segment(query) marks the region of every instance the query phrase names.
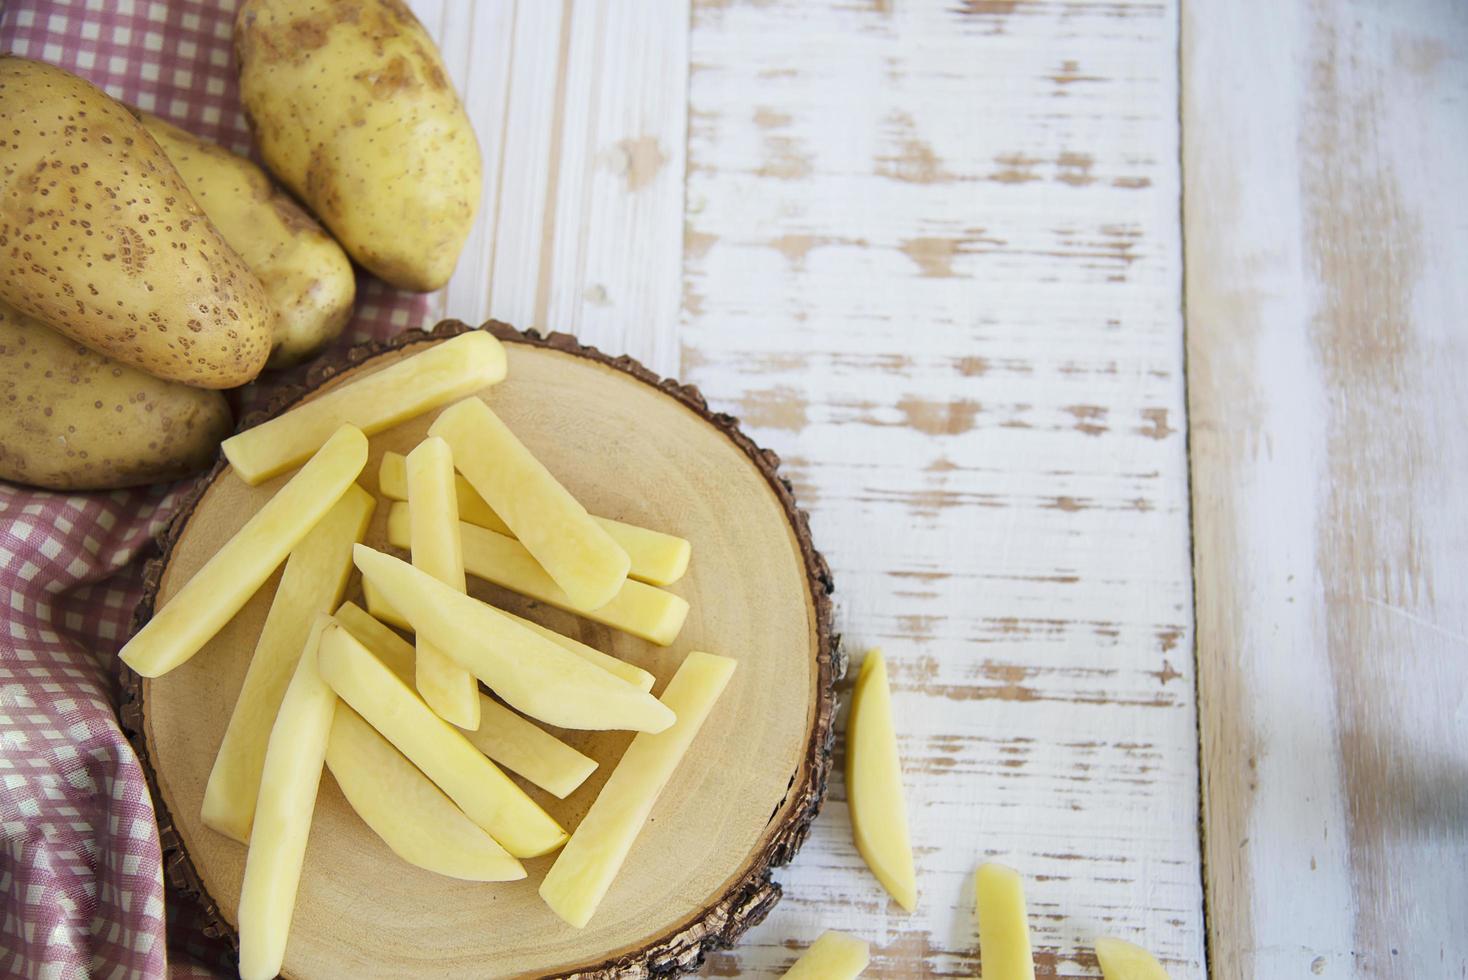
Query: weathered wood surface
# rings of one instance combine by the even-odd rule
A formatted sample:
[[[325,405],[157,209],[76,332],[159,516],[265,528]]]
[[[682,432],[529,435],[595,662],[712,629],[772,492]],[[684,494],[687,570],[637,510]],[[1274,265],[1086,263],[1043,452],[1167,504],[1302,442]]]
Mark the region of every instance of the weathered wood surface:
[[[783,879],[787,898],[737,950],[710,958],[709,975],[777,976],[822,929],[844,928],[874,942],[873,977],[974,976],[978,971],[970,879],[979,860],[1004,859],[1027,874],[1041,974],[1097,976],[1090,941],[1104,931],[1153,947],[1178,979],[1203,975],[1187,479],[1183,409],[1176,4],[1138,0],[817,3],[475,3],[415,0],[464,90],[487,154],[486,212],[440,311],[564,330],[694,383],[782,456],[837,579],[840,625],[851,653],[882,644],[893,675],[923,899],[910,918],[889,904],[852,849],[840,779],[809,843]]]
[[[1468,541],[1462,499],[1468,463],[1464,374],[1468,367],[1468,204],[1462,186],[1468,150],[1468,7],[1456,0],[1289,2],[1185,5],[1183,36],[1187,281],[1198,616],[1211,956],[1218,978],[1329,976],[1426,978],[1468,976],[1468,591],[1462,572]]]

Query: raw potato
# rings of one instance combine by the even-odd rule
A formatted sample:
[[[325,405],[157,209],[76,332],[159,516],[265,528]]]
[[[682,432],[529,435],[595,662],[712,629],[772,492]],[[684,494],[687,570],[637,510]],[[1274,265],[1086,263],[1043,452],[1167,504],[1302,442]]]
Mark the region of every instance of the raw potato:
[[[1167,972],[1150,952],[1135,944],[1117,938],[1101,937],[1095,941],[1095,952],[1105,980],[1170,980]]]
[[[492,760],[559,798],[564,798],[580,786],[598,766],[596,762],[486,695],[477,693],[481,720],[478,729],[464,732],[467,739]],[[337,613],[337,621],[408,686],[415,684],[414,648],[387,627],[353,604],[347,603]]]
[[[629,577],[657,586],[670,585],[680,579],[686,571],[691,555],[691,544],[683,538],[607,518],[592,516],[627,553],[630,560]],[[513,538],[514,534],[462,475],[457,475],[455,487],[460,520]],[[388,452],[383,455],[379,472],[379,490],[383,496],[399,501],[407,501],[406,458],[398,453]]]
[[[351,708],[338,704],[324,760],[355,812],[399,857],[413,865],[445,876],[472,881],[507,881],[525,878],[524,867],[470,819],[406,758]]]
[[[341,600],[352,566],[352,546],[362,538],[375,506],[374,497],[354,484],[290,553],[208,779],[201,813],[205,825],[244,844],[249,841],[268,741],[287,687],[318,616],[331,613]]]
[[[474,674],[513,707],[529,716],[560,727],[593,730],[662,731],[674,723],[673,713],[652,696],[517,623],[494,608],[444,584],[396,558],[359,544],[354,551],[357,567],[415,627],[419,636],[428,638]]]
[[[0,242],[4,243],[0,299],[108,357],[161,378],[205,388],[231,388],[247,383],[260,372],[269,353],[273,318],[262,285],[203,213],[172,164],[128,109],[86,81],[50,65],[12,56],[0,57],[0,118],[6,121],[0,143]]]
[[[340,334],[351,316],[355,293],[355,274],[344,251],[297,202],[273,186],[265,172],[248,159],[183,130],[151,114],[134,112],[168,157],[211,222],[261,282],[274,317],[272,348],[267,368],[285,368],[309,358]]]
[[[880,649],[866,653],[854,690],[847,728],[847,791],[853,834],[858,851],[883,886],[906,911],[913,912],[917,898],[912,852],[909,841],[907,816],[885,664]]]
[[[980,941],[980,954],[985,980],[1034,980],[1034,969],[1022,880],[1017,871],[1002,865],[987,862],[979,868],[975,877],[976,907]]]
[[[650,672],[542,625],[504,610],[499,610],[504,616],[554,642],[585,660],[602,668],[645,692],[651,690],[656,679]],[[362,583],[364,595],[372,618],[412,633],[412,625],[385,600],[374,584],[364,578]]]
[[[577,606],[591,611],[611,602],[627,579],[631,559],[563,485],[531,453],[483,401],[470,397],[444,410],[429,428],[429,434],[444,438],[452,448],[456,466],[483,499],[489,504],[543,569]]]
[[[493,335],[478,330],[443,341],[310,400],[270,420],[227,439],[222,447],[237,476],[254,486],[307,460],[343,423],[351,423],[369,436],[502,380],[506,372],[505,349]]]
[[[560,847],[566,836],[558,824],[453,726],[439,718],[404,682],[338,623],[323,631],[319,653],[321,675],[343,700],[384,736],[510,854],[518,858],[538,857]]]
[[[195,575],[120,650],[121,660],[144,677],[159,677],[188,660],[236,614],[296,546],[347,491],[367,461],[368,442],[360,430],[345,424],[322,446],[315,456],[221,547]]]
[[[447,442],[431,437],[419,444],[407,458],[407,478],[413,517],[411,524],[411,553],[414,566],[461,592],[465,592],[465,578],[460,543],[452,457]],[[469,731],[476,730],[480,724],[478,683],[473,675],[434,646],[432,642],[420,637],[417,642],[416,689],[441,718]]]
[[[239,9],[234,33],[242,101],[267,167],[304,201],[359,263],[393,286],[420,291],[438,290],[448,280],[471,227],[481,194],[481,159],[474,133],[432,39],[404,3],[394,0],[248,0]]]
[[[469,574],[558,608],[664,646],[675,642],[690,610],[687,601],[673,593],[633,580],[626,581],[613,601],[593,610],[586,610],[574,604],[518,541],[477,526],[461,522],[460,530],[465,568]],[[394,547],[405,548],[409,545],[409,514],[404,504],[394,504],[389,515],[389,540]]]
[[[563,799],[579,788],[597,767],[596,762],[497,701],[481,694],[481,725],[476,731],[465,732],[468,740],[493,760],[558,798]]]
[[[661,794],[733,674],[737,663],[731,659],[697,651],[689,653],[663,694],[662,702],[677,715],[677,724],[659,734],[641,733],[635,738],[541,884],[539,893],[553,911],[573,927],[584,928],[601,902]]]
[[[784,980],[853,980],[865,970],[870,960],[869,946],[866,942],[839,931],[827,931],[821,935],[784,975]]]
[[[94,352],[0,301],[0,479],[56,490],[109,489],[175,479],[208,467],[233,423],[223,394],[163,380]]]
[[[253,833],[246,859],[239,906],[239,969],[241,980],[269,980],[279,974],[283,961],[326,749],[338,700],[317,671],[317,644],[331,620],[323,616],[316,621],[295,669],[270,735]]]

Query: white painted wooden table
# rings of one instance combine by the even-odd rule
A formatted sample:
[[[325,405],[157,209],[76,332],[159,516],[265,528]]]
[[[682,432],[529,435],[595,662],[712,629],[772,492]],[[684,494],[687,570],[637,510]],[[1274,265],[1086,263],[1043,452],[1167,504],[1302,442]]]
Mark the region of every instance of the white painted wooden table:
[[[922,900],[912,917],[888,902],[853,850],[840,778],[810,842],[782,878],[787,898],[739,949],[710,958],[709,975],[776,976],[824,928],[848,929],[877,945],[871,976],[977,976],[970,873],[982,859],[1008,861],[1027,875],[1039,973],[1096,976],[1090,942],[1100,932],[1142,941],[1183,977],[1217,976],[1463,976],[1468,970],[1468,762],[1462,520],[1468,244],[1468,7],[1457,0],[1220,2],[1160,0],[708,0],[412,0],[442,45],[486,151],[484,211],[438,314],[566,331],[696,385],[781,456],[835,572],[847,650],[883,645],[893,668]]]

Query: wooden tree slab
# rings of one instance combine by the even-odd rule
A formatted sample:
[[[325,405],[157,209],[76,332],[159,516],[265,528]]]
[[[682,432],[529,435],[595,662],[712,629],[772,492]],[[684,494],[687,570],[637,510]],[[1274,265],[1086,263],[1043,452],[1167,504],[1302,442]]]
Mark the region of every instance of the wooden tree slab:
[[[301,980],[344,976],[675,976],[697,967],[708,949],[728,946],[765,915],[781,895],[770,870],[792,859],[821,804],[830,765],[837,657],[829,596],[833,584],[773,455],[742,435],[734,418],[710,413],[697,390],[661,380],[629,358],[612,359],[561,334],[542,337],[492,322],[485,326],[508,343],[510,377],[482,395],[593,512],[679,533],[695,545],[691,571],[672,588],[693,604],[688,622],[675,645],[662,649],[470,580],[472,592],[643,666],[665,683],[688,650],[701,649],[734,657],[741,663],[734,680],[660,801],[619,879],[587,929],[574,931],[546,908],[535,891],[552,858],[529,861],[527,881],[494,885],[460,882],[423,872],[402,862],[355,816],[328,775],[323,778],[286,964],[286,975]],[[202,826],[199,814],[206,779],[275,588],[274,579],[192,661],[157,681],[126,676],[123,722],[149,774],[172,882],[197,898],[218,934],[233,941],[245,848]],[[222,464],[171,526],[136,619],[143,623],[288,477],[251,489]],[[283,396],[276,410],[469,328],[448,320],[430,334],[413,332],[385,345],[367,345],[315,370],[304,389]],[[568,828],[577,824],[631,738],[626,733],[559,733],[602,764],[587,784],[565,801],[530,792]],[[423,436],[431,415],[377,436],[361,484],[375,492],[378,461],[386,450],[407,451]],[[387,505],[381,503],[366,540],[384,548]]]

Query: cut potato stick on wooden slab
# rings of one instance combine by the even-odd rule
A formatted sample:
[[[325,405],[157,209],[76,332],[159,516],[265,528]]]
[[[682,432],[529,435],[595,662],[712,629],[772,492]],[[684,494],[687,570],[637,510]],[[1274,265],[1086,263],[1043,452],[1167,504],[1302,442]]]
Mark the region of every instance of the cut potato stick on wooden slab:
[[[543,881],[538,892],[556,914],[575,928],[584,927],[600,904],[667,783],[735,671],[735,660],[701,652],[690,652],[666,688],[661,701],[677,715],[677,723],[663,733],[637,735]]]
[[[460,520],[488,528],[502,534],[513,536],[508,527],[460,473],[456,473],[455,490]],[[406,455],[390,451],[383,454],[378,473],[378,488],[381,495],[392,500],[407,501]]]
[[[1004,865],[987,862],[976,871],[975,890],[981,960],[985,980],[1034,980],[1034,967],[1022,880],[1018,872]]]
[[[350,707],[338,704],[325,757],[326,764],[354,811],[399,857],[413,865],[445,876],[472,881],[511,881],[525,877],[524,867],[469,818],[404,756]]]
[[[559,825],[456,729],[437,716],[408,685],[337,622],[324,630],[318,654],[322,677],[346,703],[377,730],[457,804],[466,815],[516,858],[536,857],[557,849],[566,838]]]
[[[917,898],[914,864],[909,838],[907,815],[886,668],[881,651],[874,649],[866,653],[854,689],[847,726],[847,794],[855,845],[870,869],[893,898],[909,913],[915,909]]]
[[[562,800],[579,788],[597,767],[596,762],[492,698],[481,694],[481,724],[477,730],[465,732],[466,738],[494,761]]]
[[[596,762],[478,690],[475,695],[480,699],[481,724],[477,730],[465,732],[465,737],[492,760],[559,798],[564,798],[580,786],[597,767]],[[352,603],[346,603],[335,617],[364,646],[411,687],[415,676],[413,647],[386,626]]]
[[[1101,937],[1095,941],[1095,952],[1105,980],[1170,980],[1168,973],[1149,951],[1135,944],[1117,938]]]
[[[507,364],[504,348],[495,336],[476,330],[433,345],[368,375],[344,385],[224,441],[222,448],[237,475],[252,486],[306,461],[343,423],[354,425],[369,436],[503,380]]]
[[[429,428],[430,435],[445,438],[452,448],[456,466],[482,498],[488,503],[556,584],[580,607],[593,610],[613,600],[626,580],[631,563],[628,554],[510,430],[486,404],[478,398],[466,398],[445,409]]]
[[[554,642],[585,660],[602,668],[643,691],[650,691],[655,683],[654,675],[643,669],[549,628],[504,610],[499,610],[504,616]],[[367,610],[377,621],[412,633],[412,626],[382,595],[380,589],[364,578],[362,584]]]
[[[627,553],[630,560],[629,577],[656,586],[666,586],[678,581],[686,572],[691,556],[691,544],[683,538],[604,517],[592,516]],[[460,473],[456,478],[455,488],[460,520],[511,537],[513,532]],[[398,453],[388,452],[383,455],[378,476],[379,490],[384,497],[401,501],[408,500],[405,457]]]
[[[377,586],[363,577],[361,583],[366,610],[372,617],[389,626],[412,633],[412,625],[388,601]]]
[[[783,976],[785,980],[853,980],[865,970],[871,960],[868,942],[838,931],[827,931],[819,937]]]
[[[359,544],[355,550],[356,567],[413,626],[420,637],[426,637],[478,677],[512,707],[536,719],[567,729],[661,731],[673,724],[673,713],[656,698],[523,626],[496,609],[447,586],[401,560]]]
[[[375,506],[374,497],[354,484],[290,553],[208,779],[202,806],[204,824],[242,843],[248,843],[269,739],[280,705],[318,616],[331,613],[340,602],[352,568],[352,548],[363,536]]]
[[[270,980],[278,975],[282,966],[328,740],[338,699],[319,675],[317,653],[320,638],[331,625],[330,617],[322,616],[315,621],[284,696],[269,739],[253,831],[246,858],[239,907],[239,965],[241,980]]]
[[[459,521],[454,486],[455,475],[450,447],[443,440],[432,436],[419,444],[405,460],[410,503],[410,549],[413,565],[460,592],[465,591],[465,579],[458,525]],[[424,638],[417,639],[416,688],[427,704],[447,721],[469,731],[479,728],[479,693],[476,678]]]
[[[188,660],[230,620],[349,488],[367,461],[368,443],[362,432],[349,424],[338,428],[304,467],[250,518],[163,607],[130,639],[120,652],[121,660],[143,677],[159,677]]]
[[[689,605],[681,596],[634,580],[627,581],[612,601],[595,610],[579,608],[538,564],[526,548],[516,540],[461,521],[460,528],[465,569],[468,574],[561,609],[663,646],[673,643],[687,618]],[[389,541],[394,547],[407,548],[410,542],[410,518],[407,504],[395,503],[389,513]]]

